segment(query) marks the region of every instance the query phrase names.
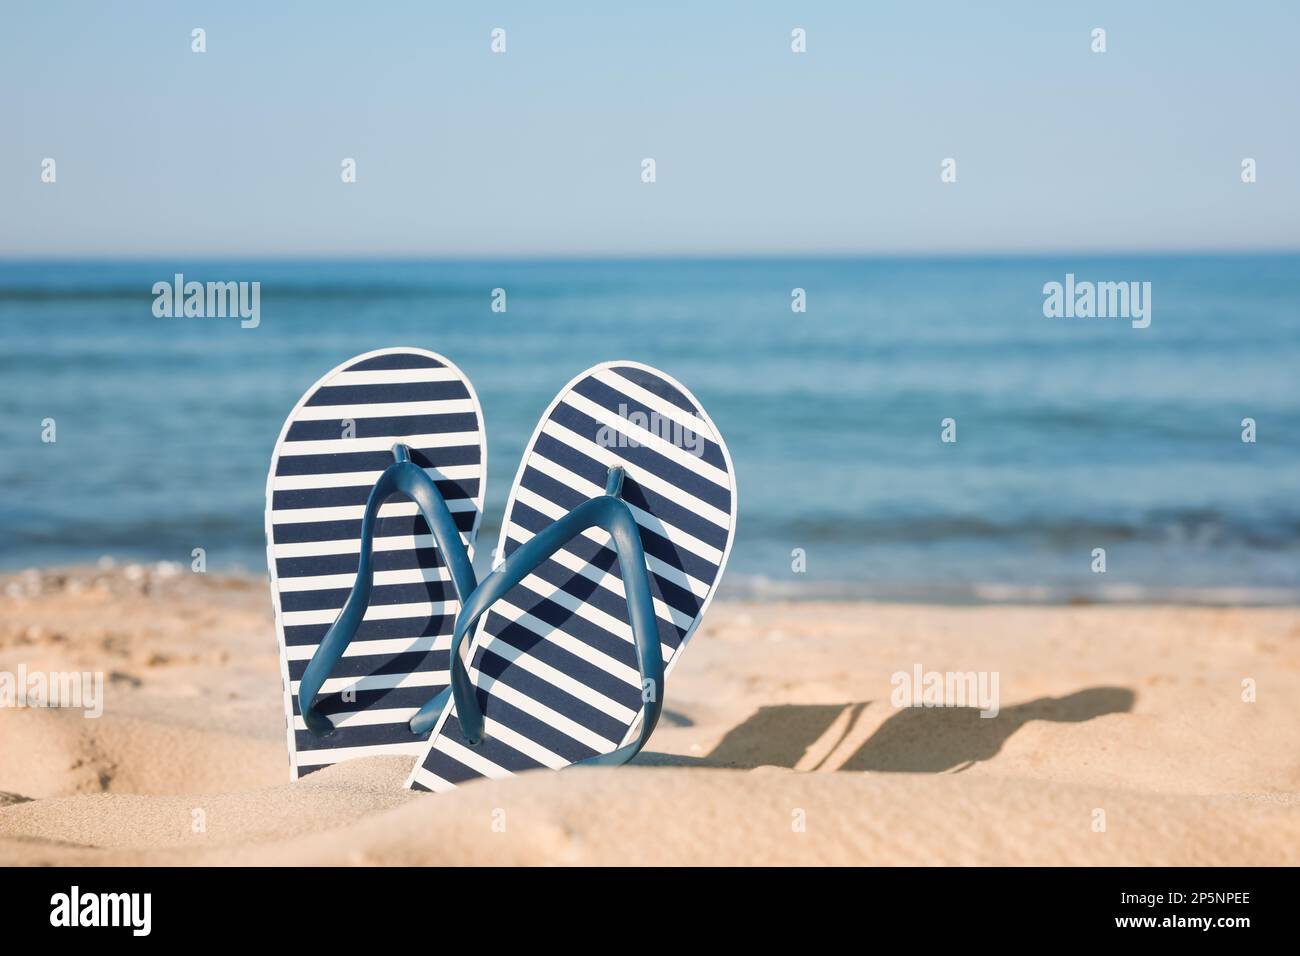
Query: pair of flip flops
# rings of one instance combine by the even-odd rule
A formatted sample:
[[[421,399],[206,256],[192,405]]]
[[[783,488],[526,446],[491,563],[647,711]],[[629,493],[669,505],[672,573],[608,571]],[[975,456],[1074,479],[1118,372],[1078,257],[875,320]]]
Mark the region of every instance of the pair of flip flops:
[[[663,703],[664,679],[698,626],[721,579],[734,536],[736,497],[731,459],[719,432],[691,393],[664,372],[631,361],[606,362],[575,377],[546,409],[527,447],[508,497],[493,572],[478,583],[471,561],[482,514],[487,458],[483,414],[470,380],[448,359],[423,349],[399,348],[366,353],[336,367],[309,389],[287,418],[273,454],[267,483],[266,544],[281,659],[292,779],[354,757],[397,754],[418,757],[407,786],[438,792],[481,777],[497,778],[532,769],[627,762],[652,733]]]

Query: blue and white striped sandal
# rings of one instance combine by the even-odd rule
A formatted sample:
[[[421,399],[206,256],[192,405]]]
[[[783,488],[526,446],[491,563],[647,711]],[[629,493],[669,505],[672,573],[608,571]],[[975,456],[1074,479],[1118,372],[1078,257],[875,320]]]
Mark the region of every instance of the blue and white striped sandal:
[[[410,726],[419,709],[447,687],[450,637],[460,602],[476,588],[471,555],[481,516],[486,466],[486,443],[480,404],[469,380],[445,357],[412,347],[368,352],[336,367],[308,390],[288,416],[275,448],[268,476],[266,522],[268,564],[280,655],[292,779],[353,757],[424,753],[426,736]]]
[[[531,769],[626,762],[640,750],[652,732],[662,707],[664,680],[699,624],[721,578],[735,534],[736,496],[731,459],[719,432],[691,394],[668,375],[632,361],[598,365],[569,382],[545,413],[524,456],[508,500],[497,555],[505,558],[465,603],[457,620],[451,646],[451,687],[415,721],[420,729],[431,723],[433,732],[407,786],[440,792],[481,777],[497,778]]]

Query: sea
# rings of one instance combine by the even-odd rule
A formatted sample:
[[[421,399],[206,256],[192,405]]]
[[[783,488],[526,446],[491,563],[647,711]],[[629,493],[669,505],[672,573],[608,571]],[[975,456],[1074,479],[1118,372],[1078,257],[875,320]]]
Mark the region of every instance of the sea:
[[[1300,255],[1241,255],[398,261],[0,261],[0,570],[96,562],[172,562],[189,571],[195,547],[204,549],[207,570],[265,571],[263,515],[266,471],[283,420],[303,391],[349,356],[381,347],[416,346],[446,354],[470,376],[482,401],[490,445],[484,540],[494,542],[509,485],[536,420],[562,385],[597,361],[632,358],[662,368],[690,387],[730,445],[737,478],[740,518],[724,591],[729,597],[947,602],[1279,604],[1300,602]],[[236,317],[157,315],[155,284],[185,281],[259,283],[257,326]],[[1047,315],[1045,286],[1132,281],[1149,290],[1148,320]]]

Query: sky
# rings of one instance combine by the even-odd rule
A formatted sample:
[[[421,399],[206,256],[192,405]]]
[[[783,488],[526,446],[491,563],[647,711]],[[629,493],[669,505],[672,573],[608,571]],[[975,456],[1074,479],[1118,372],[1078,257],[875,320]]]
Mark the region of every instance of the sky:
[[[1300,250],[1300,4],[1104,3],[475,3],[6,2],[0,15],[0,257],[417,257],[879,254]],[[791,52],[791,30],[806,30],[807,53]],[[956,183],[941,183],[941,162],[956,159]],[[506,53],[491,52],[492,29],[506,30]],[[207,53],[190,50],[195,27],[206,30]],[[1257,163],[1257,183],[1241,183],[1241,162]],[[356,183],[341,182],[343,159],[356,160]],[[1092,30],[1106,30],[1106,53],[1093,53]],[[641,182],[644,158],[655,159],[656,182]],[[41,182],[44,159],[55,159],[56,182]]]

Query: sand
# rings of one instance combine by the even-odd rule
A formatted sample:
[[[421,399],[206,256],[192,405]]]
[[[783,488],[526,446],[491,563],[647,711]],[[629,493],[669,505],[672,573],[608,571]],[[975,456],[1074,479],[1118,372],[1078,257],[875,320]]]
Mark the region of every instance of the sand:
[[[153,565],[44,571],[0,577],[0,671],[103,671],[104,713],[95,720],[69,709],[0,709],[0,864],[1067,864],[1300,864],[1300,608],[1228,609],[1161,607],[945,607],[851,603],[717,603],[668,684],[664,717],[646,752],[626,768],[537,773],[473,784],[446,795],[404,791],[409,758],[358,760],[288,783],[276,646],[265,581]],[[929,671],[997,672],[1002,711],[986,720],[973,708],[898,708],[891,701],[891,675],[918,665]],[[1254,681],[1254,701],[1243,700],[1243,680]]]

